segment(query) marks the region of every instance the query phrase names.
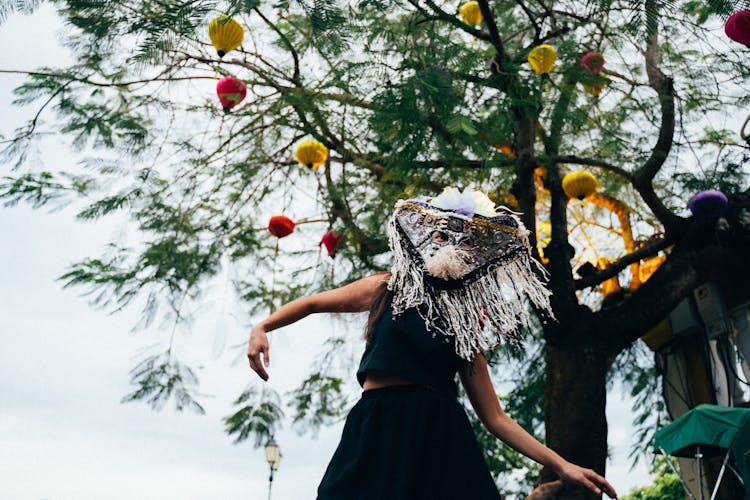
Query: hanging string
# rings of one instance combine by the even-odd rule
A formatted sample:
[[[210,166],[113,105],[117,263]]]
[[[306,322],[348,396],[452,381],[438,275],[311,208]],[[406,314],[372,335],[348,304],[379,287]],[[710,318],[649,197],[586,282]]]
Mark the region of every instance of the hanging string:
[[[275,289],[276,273],[276,264],[279,253],[279,238],[277,237],[276,241],[275,252],[272,264],[272,277],[271,292],[270,315],[275,311],[275,303],[276,293]]]
[[[219,66],[220,65],[217,64],[213,65],[215,80],[217,81],[219,80],[221,76],[219,72]],[[220,125],[218,129],[218,135],[220,136],[222,132],[224,121],[224,115],[222,114]]]

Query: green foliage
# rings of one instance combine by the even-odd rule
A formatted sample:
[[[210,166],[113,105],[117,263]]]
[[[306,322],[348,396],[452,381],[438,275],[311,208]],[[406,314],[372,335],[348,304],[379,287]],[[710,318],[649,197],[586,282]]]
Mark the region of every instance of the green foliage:
[[[346,414],[351,406],[344,390],[343,378],[335,375],[334,368],[335,357],[340,356],[347,339],[340,337],[333,337],[326,341],[325,350],[316,360],[311,367],[311,373],[297,388],[290,392],[288,406],[294,409],[293,423],[300,432],[311,431],[315,434],[321,426],[328,425],[341,420]]]
[[[15,0],[11,1],[6,1],[0,2],[0,24],[4,23],[11,14],[16,13],[25,15],[29,15],[36,11],[41,4],[42,0]]]
[[[137,386],[137,389],[123,397],[121,403],[144,400],[155,410],[161,410],[171,398],[177,411],[190,410],[203,415],[205,411],[195,398],[198,380],[193,370],[177,360],[173,358],[169,350],[164,353],[148,356],[136,365],[131,372],[131,385]]]
[[[633,424],[636,433],[631,443],[630,455],[633,466],[642,458],[651,454],[654,434],[662,427],[671,420],[668,415],[660,384],[660,378],[653,361],[653,355],[642,342],[638,342],[621,354],[611,372],[618,375],[625,388],[629,389],[630,395],[634,402]]]
[[[338,377],[333,377],[320,373],[311,373],[298,388],[292,391],[289,406],[294,409],[293,423],[298,424],[305,421],[315,431],[324,425],[328,425],[341,419],[348,407],[346,398],[342,394],[342,379]]]
[[[224,419],[226,433],[234,437],[234,442],[239,443],[251,438],[256,449],[273,437],[283,416],[279,395],[271,389],[265,386],[260,391],[256,388],[251,386],[240,394],[234,405],[240,407],[237,411]]]
[[[686,495],[678,476],[672,470],[667,463],[667,460],[673,460],[674,467],[677,467],[677,461],[673,459],[661,456],[657,456],[651,473],[655,473],[654,484],[647,486],[632,489],[629,493],[621,497],[624,500],[684,500]]]
[[[687,192],[694,193],[711,189],[718,190],[726,194],[739,193],[748,188],[748,177],[744,167],[750,162],[750,154],[743,154],[740,158],[730,152],[721,152],[718,161],[713,162],[713,165],[707,168],[703,168],[698,172],[685,172],[676,174],[676,178]]]
[[[13,177],[7,176],[3,178],[4,182],[0,184],[0,198],[4,199],[3,205],[7,207],[16,205],[22,201],[28,203],[34,208],[39,208],[46,205],[52,201],[61,198],[67,193],[67,189],[63,184],[56,182],[53,173],[44,171],[37,174],[28,173],[17,177]]]

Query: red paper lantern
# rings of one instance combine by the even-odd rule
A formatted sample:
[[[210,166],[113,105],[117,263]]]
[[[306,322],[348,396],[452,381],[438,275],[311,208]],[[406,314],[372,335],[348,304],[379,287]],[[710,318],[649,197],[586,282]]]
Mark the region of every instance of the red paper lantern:
[[[216,92],[225,113],[228,113],[231,109],[242,101],[247,96],[247,86],[243,81],[234,77],[228,76],[218,80],[216,88]]]
[[[731,39],[750,48],[750,10],[743,10],[735,13],[730,16],[725,25],[725,34]]]
[[[337,254],[338,248],[339,243],[343,240],[344,235],[337,235],[332,231],[328,231],[322,236],[320,244],[324,245],[330,258],[334,258]]]
[[[295,224],[291,219],[283,215],[278,215],[270,218],[268,226],[268,229],[270,233],[278,238],[282,238],[287,236],[293,232]]]
[[[582,57],[581,66],[588,72],[594,74],[599,74],[602,70],[605,64],[605,60],[603,54],[599,52],[595,51],[590,51]]]

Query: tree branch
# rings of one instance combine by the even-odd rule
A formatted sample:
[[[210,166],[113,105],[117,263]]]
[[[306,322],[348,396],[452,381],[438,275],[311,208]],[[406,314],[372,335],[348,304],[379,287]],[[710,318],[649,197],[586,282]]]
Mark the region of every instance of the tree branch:
[[[673,240],[666,236],[665,237],[624,256],[618,260],[612,263],[605,268],[594,273],[584,278],[575,280],[575,289],[580,290],[595,286],[616,275],[630,264],[637,262],[647,257],[654,255],[659,251],[673,244]]]
[[[598,167],[612,172],[622,177],[630,182],[632,178],[631,174],[622,168],[601,160],[589,158],[584,158],[573,155],[568,155],[566,156],[553,156],[550,158],[550,162],[557,163],[574,164]]]
[[[507,60],[507,55],[495,21],[494,16],[487,0],[478,0],[479,5],[482,16],[488,28],[489,34],[489,39],[500,58],[500,62]]]
[[[429,6],[432,13],[436,14],[438,18],[466,32],[476,38],[485,41],[490,41],[490,34],[472,27],[464,23],[455,16],[443,10],[431,0],[426,0],[425,3]],[[417,8],[421,13],[428,14],[430,12],[419,5],[419,0],[408,0],[410,4]]]
[[[257,8],[253,9],[270,28],[277,33],[289,50],[292,56],[294,66],[292,80],[296,85],[301,85],[299,61],[298,53],[288,38],[276,25],[264,16],[260,9],[256,7]]]
[[[661,121],[658,139],[649,157],[633,176],[632,184],[657,218],[664,225],[665,233],[679,235],[686,230],[686,219],[676,215],[669,210],[655,192],[653,186],[653,179],[664,164],[670,151],[674,135],[675,123],[675,106],[674,83],[672,78],[664,75],[658,65],[658,29],[654,26],[652,32],[648,37],[645,58],[649,85],[658,93],[661,111]],[[656,9],[655,0],[646,0],[646,6]]]
[[[119,82],[99,82],[66,74],[61,74],[45,72],[16,70],[4,70],[0,69],[0,73],[9,74],[19,74],[31,76],[40,76],[58,78],[62,78],[69,80],[68,84],[73,82],[82,83],[93,86],[100,87],[125,87],[143,83],[180,81],[206,79],[216,79],[216,75],[180,77],[159,77]]]
[[[521,8],[524,12],[533,26],[535,31],[534,39],[537,40],[540,38],[541,32],[541,26],[537,22],[534,14],[525,4],[522,0],[516,0],[516,2]]]
[[[732,271],[747,274],[747,266],[743,269],[738,269],[737,263],[731,263],[730,253],[718,245],[709,245],[702,248],[683,252],[678,255],[674,251],[670,256],[649,279],[632,295],[622,302],[595,315],[595,324],[592,331],[606,331],[613,353],[617,353],[635,341],[672,311],[695,287],[708,280],[714,278],[728,267],[733,267]]]
[[[56,96],[63,92],[74,80],[69,80],[58,88],[55,92],[53,92],[37,111],[28,128],[24,133],[11,139],[8,141],[1,141],[0,143],[10,142],[14,143],[30,136],[34,133],[39,118],[44,109],[54,100]]]

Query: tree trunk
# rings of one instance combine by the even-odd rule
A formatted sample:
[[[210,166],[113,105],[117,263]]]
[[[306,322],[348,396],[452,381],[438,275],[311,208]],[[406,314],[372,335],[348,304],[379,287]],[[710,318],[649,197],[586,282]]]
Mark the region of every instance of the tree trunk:
[[[606,391],[606,374],[610,364],[608,353],[605,348],[579,345],[552,345],[548,343],[545,356],[546,363],[545,415],[547,445],[567,460],[580,466],[593,469],[604,476],[605,472],[607,449]],[[554,496],[561,499],[588,500],[598,498],[588,490],[566,486]],[[542,472],[542,483],[557,479],[554,472],[545,468]]]

